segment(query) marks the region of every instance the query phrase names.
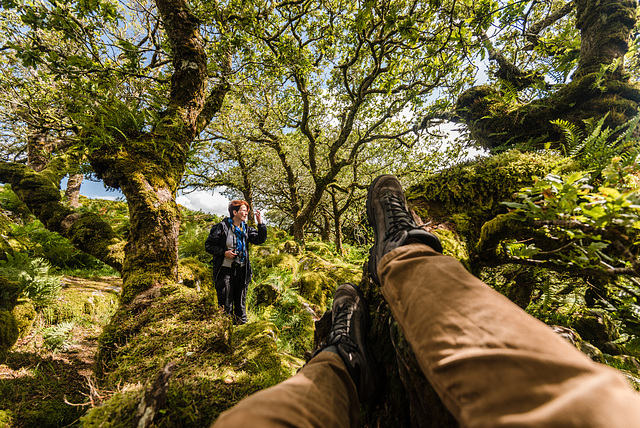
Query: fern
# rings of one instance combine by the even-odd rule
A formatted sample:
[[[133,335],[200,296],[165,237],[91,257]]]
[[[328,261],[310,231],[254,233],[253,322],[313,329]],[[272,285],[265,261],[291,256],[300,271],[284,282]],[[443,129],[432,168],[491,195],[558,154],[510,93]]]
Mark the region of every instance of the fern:
[[[579,145],[580,140],[584,137],[582,132],[578,126],[572,123],[562,119],[558,119],[550,122],[552,124],[558,126],[565,138],[566,142],[563,148],[564,150],[564,155],[567,156],[569,151],[572,150]]]
[[[61,288],[61,277],[50,273],[51,265],[44,259],[36,257],[32,258],[26,254],[17,252],[14,256],[7,254],[7,260],[0,260],[0,275],[8,279],[19,283],[23,295],[42,305],[47,303],[56,298]]]
[[[599,177],[604,169],[611,164],[612,159],[619,156],[626,162],[634,162],[640,153],[636,132],[640,119],[640,114],[625,123],[614,128],[607,127],[602,129],[608,114],[598,120],[590,119],[584,121],[586,138],[578,126],[567,121],[560,119],[550,122],[560,128],[565,138],[564,154],[581,162],[586,170],[593,172],[594,177]]]

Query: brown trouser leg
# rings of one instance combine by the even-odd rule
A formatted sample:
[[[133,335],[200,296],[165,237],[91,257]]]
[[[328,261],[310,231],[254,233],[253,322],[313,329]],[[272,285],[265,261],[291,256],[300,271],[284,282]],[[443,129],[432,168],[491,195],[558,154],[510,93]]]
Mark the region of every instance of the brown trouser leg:
[[[258,392],[244,399],[232,408],[221,414],[213,426],[218,427],[353,427],[359,426],[360,408],[356,388],[339,356],[331,352],[321,352],[316,356],[295,375],[283,382],[270,388]]]
[[[413,350],[423,371],[449,409],[464,427],[640,427],[640,396],[631,389],[622,375],[614,369],[595,363],[543,324],[527,314],[506,298],[466,271],[456,259],[439,254],[422,244],[410,244],[396,249],[385,255],[379,264],[378,273],[382,283],[382,291]]]

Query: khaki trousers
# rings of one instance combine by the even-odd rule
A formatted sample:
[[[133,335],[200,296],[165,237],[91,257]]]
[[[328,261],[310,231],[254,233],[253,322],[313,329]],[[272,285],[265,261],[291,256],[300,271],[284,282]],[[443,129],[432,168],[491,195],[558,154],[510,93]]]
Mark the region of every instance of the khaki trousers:
[[[383,294],[394,316],[412,347],[422,370],[462,427],[640,427],[640,395],[633,391],[619,371],[592,361],[542,323],[527,314],[503,296],[466,271],[456,259],[439,254],[423,244],[411,244],[397,248],[384,256],[377,267]],[[280,384],[250,396],[220,416],[215,426],[261,426],[316,427],[357,426],[359,405],[355,388],[337,355],[323,351],[293,377]]]

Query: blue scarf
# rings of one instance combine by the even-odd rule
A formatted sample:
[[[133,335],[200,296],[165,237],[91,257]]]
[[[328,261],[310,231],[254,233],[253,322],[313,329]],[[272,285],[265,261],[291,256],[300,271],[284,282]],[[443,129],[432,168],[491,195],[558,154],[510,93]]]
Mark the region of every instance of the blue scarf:
[[[240,263],[243,263],[246,259],[246,244],[245,240],[246,232],[246,226],[245,221],[241,223],[240,227],[234,226],[232,218],[226,218],[230,228],[233,232],[236,237],[236,248],[235,250],[238,255],[236,260]]]

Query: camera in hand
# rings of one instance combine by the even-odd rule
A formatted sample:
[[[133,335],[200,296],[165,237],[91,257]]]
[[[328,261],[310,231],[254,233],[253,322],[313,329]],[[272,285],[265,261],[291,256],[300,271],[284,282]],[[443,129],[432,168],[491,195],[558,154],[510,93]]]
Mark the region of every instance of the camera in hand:
[[[234,269],[238,269],[237,268],[241,267],[241,263],[239,262],[238,261],[238,254],[236,253],[232,261],[232,265],[230,266]]]

